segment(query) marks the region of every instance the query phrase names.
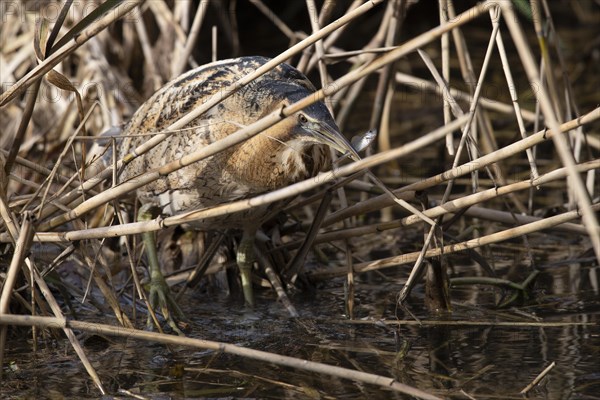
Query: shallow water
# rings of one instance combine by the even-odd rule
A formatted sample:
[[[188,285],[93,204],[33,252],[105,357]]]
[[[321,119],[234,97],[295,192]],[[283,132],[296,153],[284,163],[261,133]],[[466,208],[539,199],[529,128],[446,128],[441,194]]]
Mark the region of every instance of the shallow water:
[[[413,293],[409,302],[411,309],[425,324],[420,327],[412,321],[398,325],[394,323],[394,298],[401,285],[392,275],[405,276],[405,268],[384,278],[379,275],[359,277],[355,323],[344,316],[342,280],[334,280],[312,292],[291,297],[302,317],[293,320],[268,292],[261,293],[255,310],[245,309],[229,297],[191,293],[182,304],[191,321],[189,336],[229,343],[387,376],[445,398],[467,398],[461,391],[476,398],[522,398],[519,392],[553,361],[557,365],[528,396],[537,399],[594,399],[600,392],[600,347],[598,267],[588,263],[558,263],[547,260],[537,281],[533,300],[515,309],[498,310],[493,307],[501,292],[485,287],[462,286],[452,290],[454,311],[451,315],[433,316],[423,308],[424,295],[420,286]],[[112,395],[128,397],[117,392],[122,389],[150,398],[224,398],[235,397],[258,398],[406,398],[388,390],[337,378],[277,366],[205,350],[182,348],[169,349],[164,345],[86,334],[80,337],[105,386]],[[31,350],[30,335],[11,336],[5,360],[10,362],[0,386],[3,398],[95,398],[99,395],[67,342],[59,332],[58,339],[46,338],[35,355]],[[567,324],[559,327],[537,326],[495,326],[494,322],[514,323],[533,322],[537,319],[546,322],[559,321]],[[432,321],[456,320],[457,325],[431,326]],[[474,271],[471,266],[455,267],[455,275]],[[393,324],[377,323],[382,317]],[[468,325],[457,321],[469,321],[478,325]]]

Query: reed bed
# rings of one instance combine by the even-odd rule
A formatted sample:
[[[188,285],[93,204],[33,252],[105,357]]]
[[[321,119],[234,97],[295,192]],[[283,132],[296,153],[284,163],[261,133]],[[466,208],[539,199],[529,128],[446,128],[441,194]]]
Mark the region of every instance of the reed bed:
[[[141,323],[134,308],[122,306],[122,293],[133,286],[138,303],[147,303],[140,273],[141,247],[136,235],[152,231],[163,232],[195,220],[215,217],[286,199],[294,199],[284,208],[296,221],[267,225],[258,245],[262,282],[274,289],[292,316],[303,314],[285,294],[302,276],[316,282],[345,277],[347,288],[346,311],[351,320],[356,274],[402,267],[407,273],[397,304],[404,309],[411,289],[422,280],[423,270],[458,252],[485,250],[486,246],[520,238],[527,247],[527,236],[555,230],[577,235],[600,262],[599,196],[600,140],[597,134],[600,116],[597,98],[578,98],[554,25],[553,7],[549,2],[533,0],[518,12],[511,1],[488,1],[468,7],[443,0],[437,1],[438,12],[422,23],[406,20],[413,3],[399,0],[307,3],[286,8],[270,1],[150,1],[2,2],[0,13],[0,119],[0,251],[1,255],[0,348],[0,362],[12,326],[62,329],[100,393],[107,392],[73,331],[87,330],[174,345],[193,346],[382,386],[420,398],[437,398],[444,393],[431,394],[389,378],[234,346],[137,330]],[[133,221],[131,194],[139,187],[250,138],[284,118],[319,100],[325,100],[348,138],[374,128],[379,132],[376,144],[361,156],[341,157],[332,170],[280,190],[207,209],[141,222]],[[320,89],[313,95],[277,111],[225,138],[127,182],[119,182],[114,172],[184,127],[236,90],[283,62],[291,63],[310,76]],[[126,122],[136,108],[158,88],[187,69],[214,60],[248,53],[261,50],[273,60],[206,102],[111,166],[101,168],[91,162],[99,135]],[[82,322],[65,311],[44,278],[64,271],[84,277],[88,287],[73,288],[94,308],[93,296],[102,296],[103,312],[110,310],[119,326]],[[179,283],[223,270],[225,266],[200,254],[171,281]],[[433,278],[428,272],[426,280],[443,279],[431,309],[451,309],[445,274]],[[394,248],[380,238],[385,234],[402,235],[408,232],[419,241],[410,248]],[[315,249],[326,249],[329,258],[307,271],[304,260]],[[126,255],[115,265],[107,242],[118,237]],[[439,165],[416,167],[420,154],[442,154]],[[239,11],[251,9],[261,18],[255,32],[247,33],[251,23]],[[484,37],[484,51],[473,52],[473,25]],[[460,239],[455,230],[475,222],[485,226]],[[400,96],[425,108],[428,113],[401,109]],[[41,253],[49,243],[61,250],[49,259]],[[247,34],[265,46],[260,50],[247,43]],[[576,72],[598,87],[586,69]],[[392,255],[371,257],[379,246]],[[306,32],[288,25],[301,20]],[[219,248],[216,244],[205,252],[212,256]],[[545,211],[552,208],[560,210],[551,216]],[[159,316],[153,317],[160,332]]]

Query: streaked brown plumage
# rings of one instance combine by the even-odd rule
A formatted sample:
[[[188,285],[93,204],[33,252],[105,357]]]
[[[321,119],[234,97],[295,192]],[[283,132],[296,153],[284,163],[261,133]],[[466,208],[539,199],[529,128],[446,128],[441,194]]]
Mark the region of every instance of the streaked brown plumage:
[[[298,116],[292,116],[242,144],[169,175],[138,190],[137,194],[142,202],[160,204],[165,214],[174,214],[192,209],[202,208],[251,196],[281,187],[314,175],[330,164],[329,150],[322,140],[298,129]],[[289,65],[283,64],[240,90],[210,110],[184,130],[175,133],[145,155],[134,161],[121,173],[121,182],[180,157],[200,147],[216,141],[257,120],[283,105],[292,103],[310,94],[315,89],[307,78]],[[268,61],[261,57],[245,57],[212,63],[189,72],[163,87],[141,106],[123,130],[124,136],[161,131],[210,96],[229,87],[242,76]],[[337,131],[336,125],[323,103],[319,102],[304,110],[304,114],[315,119],[332,131]],[[235,226],[237,217],[229,220],[200,221],[197,225],[205,229]],[[119,151],[122,156],[146,140],[145,136],[134,136],[124,140]]]
[[[254,137],[234,147],[182,169],[137,190],[137,195],[142,203],[159,206],[163,213],[170,215],[254,196],[313,176],[331,164],[329,146],[343,152],[346,144],[329,112],[322,102],[317,102],[301,112],[289,117]],[[125,181],[227,136],[244,126],[252,123],[276,109],[295,102],[311,94],[315,89],[305,76],[288,64],[282,64],[236,92],[180,131],[174,133],[160,144],[128,165],[120,175],[120,180]],[[119,157],[123,156],[147,139],[143,134],[161,131],[214,94],[231,87],[238,80],[269,60],[262,57],[244,57],[209,64],[190,71],[161,88],[138,109],[122,133],[130,136],[123,140],[119,149]],[[193,223],[194,228],[204,230],[244,227],[246,244],[241,246],[243,251],[251,251],[254,232],[268,212],[268,206],[245,212]],[[237,259],[240,264],[250,262],[246,253]],[[245,296],[248,302],[252,302],[251,293]]]

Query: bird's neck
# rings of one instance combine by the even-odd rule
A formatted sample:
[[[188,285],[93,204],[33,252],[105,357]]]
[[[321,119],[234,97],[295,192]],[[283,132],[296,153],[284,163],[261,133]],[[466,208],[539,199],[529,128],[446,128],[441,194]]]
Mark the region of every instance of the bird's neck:
[[[256,193],[277,189],[299,180],[307,176],[307,171],[300,154],[289,148],[283,143],[268,136],[263,132],[236,147],[232,154],[226,159],[226,166],[227,172],[233,175],[240,182],[244,183]]]

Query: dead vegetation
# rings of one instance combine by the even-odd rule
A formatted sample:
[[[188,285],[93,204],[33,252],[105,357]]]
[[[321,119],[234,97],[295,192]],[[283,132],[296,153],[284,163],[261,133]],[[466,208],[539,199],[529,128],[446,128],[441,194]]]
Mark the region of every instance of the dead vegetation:
[[[73,329],[207,348],[383,386],[422,398],[438,398],[389,378],[281,357],[225,344],[141,332],[134,307],[123,307],[120,297],[134,285],[136,301],[145,302],[140,244],[135,235],[150,231],[162,231],[164,261],[177,267],[170,281],[176,285],[224,273],[228,263],[215,262],[214,253],[235,245],[235,235],[229,231],[221,243],[215,234],[204,249],[203,236],[189,238],[175,228],[189,221],[229,213],[286,198],[295,198],[284,211],[293,217],[266,224],[260,246],[257,281],[274,290],[293,316],[300,314],[285,292],[305,279],[314,281],[345,277],[348,292],[346,310],[353,317],[354,275],[406,265],[412,268],[397,299],[401,307],[428,264],[428,294],[432,310],[451,310],[445,258],[467,250],[487,273],[483,247],[519,238],[526,247],[528,237],[551,229],[576,235],[600,261],[599,195],[597,175],[600,165],[598,83],[592,45],[576,36],[561,46],[551,3],[531,1],[518,13],[509,1],[484,2],[465,9],[441,0],[425,21],[407,20],[413,1],[295,2],[289,8],[260,1],[150,1],[2,2],[0,35],[0,167],[1,334],[0,360],[10,325],[57,326],[65,332],[100,392],[106,391],[73,333]],[[94,142],[102,132],[125,123],[140,103],[166,82],[189,68],[214,60],[260,51],[274,60],[237,83],[243,85],[281,62],[289,62],[308,74],[320,89],[318,93],[231,135],[235,138],[219,147],[200,149],[133,182],[119,183],[111,169],[86,171]],[[245,139],[319,99],[326,99],[347,137],[378,129],[377,143],[360,160],[340,160],[333,171],[277,191],[209,209],[146,222],[131,222],[133,204],[124,197],[139,186]],[[82,286],[68,289],[77,297],[104,312],[113,313],[122,328],[68,321],[44,278],[66,272],[81,276]],[[483,283],[509,288],[523,298],[537,273],[532,264],[522,284],[498,277]],[[220,101],[217,95],[170,127],[170,131],[179,129]],[[598,15],[576,2],[566,6],[580,22]],[[399,234],[419,240],[408,249],[392,245]],[[152,137],[136,151],[137,156],[161,141],[169,131]],[[318,250],[311,260],[316,266],[307,271],[304,260],[314,247]],[[579,34],[597,41],[593,31]]]

